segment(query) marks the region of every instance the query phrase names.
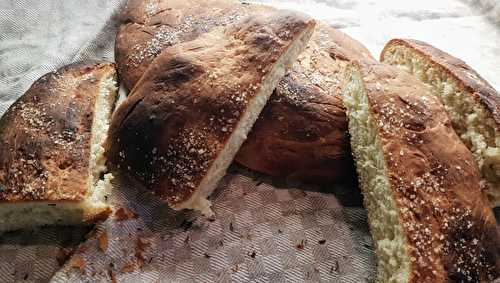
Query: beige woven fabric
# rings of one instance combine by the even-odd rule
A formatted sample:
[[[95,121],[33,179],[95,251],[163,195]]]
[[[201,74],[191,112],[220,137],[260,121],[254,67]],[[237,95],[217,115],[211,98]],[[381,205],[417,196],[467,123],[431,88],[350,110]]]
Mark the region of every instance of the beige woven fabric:
[[[113,201],[115,208],[122,207],[138,216],[117,219],[113,217],[98,227],[99,233],[84,244],[83,252],[77,252],[73,257],[85,263],[83,275],[79,265],[71,261],[53,278],[53,282],[104,281],[115,279],[119,282],[299,282],[305,281],[348,282],[373,282],[374,260],[364,211],[359,208],[343,208],[333,195],[302,190],[277,188],[255,178],[233,173],[226,176],[212,197],[214,211],[216,216],[213,220],[201,219],[198,214],[191,212],[175,212],[144,192],[134,189],[130,180],[121,180],[116,183]],[[102,238],[107,239],[107,248],[103,248]]]

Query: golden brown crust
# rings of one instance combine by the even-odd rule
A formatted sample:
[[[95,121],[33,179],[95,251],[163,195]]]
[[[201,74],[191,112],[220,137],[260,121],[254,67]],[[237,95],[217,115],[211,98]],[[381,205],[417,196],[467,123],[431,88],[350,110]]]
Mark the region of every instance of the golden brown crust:
[[[476,101],[482,104],[491,114],[496,123],[500,125],[500,94],[485,80],[474,70],[463,61],[455,57],[424,42],[411,39],[393,39],[387,43],[381,54],[381,61],[384,61],[384,52],[392,46],[403,45],[414,50],[426,58],[427,58],[437,67],[457,80],[463,89],[472,94]]]
[[[253,96],[260,91],[263,82],[277,61],[298,37],[313,28],[314,21],[298,14],[284,11],[280,11],[253,17],[249,17],[236,24],[204,34],[195,40],[175,45],[164,50],[153,62],[144,75],[134,88],[129,98],[119,107],[112,120],[110,135],[108,139],[108,159],[115,168],[119,167],[145,183],[149,189],[173,205],[186,201],[193,193],[224,146],[233,130],[239,122]]]
[[[275,176],[280,176],[296,180],[318,183],[326,183],[352,177],[354,173],[349,144],[345,111],[341,97],[341,81],[344,75],[346,65],[352,60],[365,59],[373,59],[367,49],[355,40],[323,23],[319,22],[307,47],[287,75],[283,78],[254,126],[247,140],[238,153],[236,161],[254,170]]]
[[[309,45],[293,68],[281,82],[267,105],[235,159],[239,163],[256,171],[302,181],[318,183],[326,183],[353,176],[353,165],[346,131],[347,127],[343,105],[339,95],[339,82],[348,61],[355,59],[373,59],[368,50],[360,43],[325,23],[319,23]],[[223,26],[247,14],[275,10],[272,8],[259,5],[245,4],[230,0],[214,0],[195,5],[188,1],[162,1],[152,2],[142,1],[130,1],[122,16],[123,23],[117,36],[116,45],[116,58],[120,73],[126,86],[132,88],[156,55],[165,48],[197,37],[201,34],[219,26]]]
[[[115,53],[118,70],[124,84],[130,91],[139,80],[153,60],[160,54],[162,50],[170,46],[195,39],[199,36],[216,28],[234,23],[251,14],[269,11],[274,9],[259,5],[251,4],[242,4],[238,1],[232,0],[207,0],[203,1],[193,0],[129,0],[121,15],[122,24],[119,28],[115,43]]]
[[[247,140],[240,149],[235,160],[239,163],[254,170],[274,176],[281,176],[289,179],[317,183],[324,183],[346,178],[354,174],[348,139],[345,112],[339,96],[326,94],[315,87],[297,84],[288,73],[264,109],[249,135]],[[293,100],[292,95],[282,91],[296,92],[302,100]],[[300,97],[309,93],[311,96]]]
[[[414,78],[392,66],[364,62],[356,66],[361,73],[373,116],[378,129],[378,137],[383,150],[392,191],[395,197],[401,223],[406,234],[411,262],[411,282],[490,282],[499,275],[499,253],[500,243],[496,229],[496,222],[487,200],[481,192],[479,174],[472,155],[455,133],[442,105],[430,94],[425,86]]]
[[[89,187],[89,167],[90,143],[95,101],[99,91],[99,81],[115,72],[113,63],[77,63],[62,68],[55,72],[46,74],[34,83],[29,90],[12,105],[0,120],[0,190],[0,202],[43,201],[83,201]]]

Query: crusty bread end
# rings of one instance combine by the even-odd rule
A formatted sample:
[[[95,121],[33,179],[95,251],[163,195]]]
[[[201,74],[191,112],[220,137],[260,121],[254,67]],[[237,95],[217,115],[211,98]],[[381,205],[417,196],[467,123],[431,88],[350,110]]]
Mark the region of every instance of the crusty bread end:
[[[103,144],[106,137],[117,94],[116,75],[114,68],[111,64],[97,65],[90,67],[82,64],[67,67],[58,75],[49,74],[36,83],[48,85],[43,90],[62,96],[60,101],[64,100],[71,95],[71,91],[79,95],[78,85],[83,91],[82,95],[91,97],[95,95],[95,98],[88,98],[88,101],[93,101],[94,105],[89,105],[93,118],[85,121],[92,122],[91,128],[85,123],[81,124],[82,129],[90,131],[80,137],[88,140],[79,141],[83,146],[76,149],[77,153],[70,152],[66,154],[80,158],[88,158],[88,166],[82,166],[81,174],[85,174],[84,168],[88,168],[87,176],[80,176],[87,181],[82,181],[87,187],[82,195],[73,199],[67,199],[54,197],[45,190],[59,191],[61,186],[70,186],[72,185],[55,181],[47,185],[47,189],[32,187],[28,179],[26,182],[30,188],[20,188],[10,189],[6,199],[0,200],[0,232],[22,229],[32,229],[39,226],[48,225],[76,225],[95,222],[106,217],[111,211],[106,199],[110,191],[113,174],[107,173]],[[54,80],[62,81],[69,91],[59,91],[55,88],[49,86]],[[99,79],[91,72],[80,76],[80,72],[86,72],[85,68],[92,68],[95,66],[99,73]],[[57,169],[47,169],[49,173],[43,174],[56,174],[54,170],[65,170],[65,166],[74,166],[63,162]],[[30,119],[37,119],[36,114],[41,113],[48,115],[44,110],[35,111],[30,109]],[[33,193],[39,189],[38,198],[28,197],[28,191]],[[62,147],[67,144],[60,145],[60,141],[56,139],[51,146]],[[17,112],[16,105],[14,105],[10,114]],[[16,192],[25,196],[23,198],[16,196]],[[18,116],[25,116],[22,109]],[[42,161],[35,161],[41,164],[47,164]],[[71,107],[84,107],[81,105],[75,105]],[[63,109],[69,113],[73,110]],[[25,103],[24,98],[19,104]],[[68,79],[74,74],[74,79]],[[5,122],[4,127],[10,126]],[[65,77],[67,73],[73,74]],[[3,137],[9,137],[5,133]],[[72,146],[69,142],[67,146]]]

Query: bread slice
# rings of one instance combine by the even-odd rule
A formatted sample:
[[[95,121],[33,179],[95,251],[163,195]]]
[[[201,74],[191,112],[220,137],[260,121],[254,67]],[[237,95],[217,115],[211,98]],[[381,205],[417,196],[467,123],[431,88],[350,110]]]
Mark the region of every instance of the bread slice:
[[[374,240],[378,267],[378,282],[490,282],[499,275],[498,265],[500,242],[497,235],[495,218],[480,187],[480,176],[472,155],[452,129],[450,120],[440,102],[432,96],[424,84],[395,67],[381,64],[361,62],[353,64],[349,72],[349,79],[344,89],[344,101],[347,111],[351,143],[372,235]]]
[[[314,21],[301,15],[285,11],[279,11],[246,18],[239,22],[224,29],[216,29],[199,37],[195,40],[173,46],[164,50],[153,62],[132,91],[131,95],[118,109],[113,118],[108,144],[110,161],[115,168],[140,180],[153,192],[175,209],[198,209],[207,215],[211,214],[208,197],[224,174],[275,87],[306,45],[313,31]]]
[[[27,92],[14,103],[0,120],[0,200],[0,232],[22,229],[31,229],[37,226],[57,224],[66,225],[89,223],[106,217],[111,212],[106,200],[112,175],[106,172],[103,143],[106,137],[117,91],[116,84],[116,72],[113,64],[105,63],[97,63],[87,64],[81,63],[67,66],[56,71],[45,75],[35,82]]]
[[[500,94],[491,86],[476,72],[464,62],[424,42],[408,39],[392,39],[386,46],[381,55],[381,61],[401,67],[412,74],[420,80],[431,86],[433,93],[442,101],[456,131],[463,141],[472,152],[481,171],[482,176],[487,182],[487,192],[492,206],[500,206]]]

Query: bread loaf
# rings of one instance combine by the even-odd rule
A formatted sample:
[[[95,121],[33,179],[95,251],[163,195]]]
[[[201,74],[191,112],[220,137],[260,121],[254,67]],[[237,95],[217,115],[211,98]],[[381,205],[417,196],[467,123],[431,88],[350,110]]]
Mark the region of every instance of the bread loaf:
[[[319,22],[308,46],[291,70],[279,84],[235,159],[239,163],[258,172],[300,181],[319,183],[329,183],[352,177],[354,173],[346,130],[347,126],[344,108],[338,92],[345,65],[352,59],[372,59],[368,50],[360,43],[325,23]],[[130,0],[122,15],[122,22],[116,40],[116,60],[124,84],[131,89],[139,79],[147,67],[160,51],[170,46],[194,39],[200,35],[220,26],[224,26],[246,15],[264,13],[274,8],[252,4],[242,4],[238,1],[228,0],[197,1],[196,5],[190,1],[160,1],[152,3],[144,0]]]
[[[109,159],[114,168],[132,176],[143,182],[147,188],[175,209],[198,209],[207,215],[211,213],[207,199],[230,164],[272,92],[285,73],[286,68],[290,67],[304,48],[313,31],[314,21],[299,14],[283,11],[278,11],[246,18],[235,24],[206,33],[194,40],[166,48],[151,64],[128,98],[118,109],[113,117],[111,130],[107,145]]]
[[[495,219],[485,196],[481,192],[479,172],[472,155],[453,130],[450,120],[440,102],[432,95],[424,84],[395,67],[387,65],[363,62],[352,66],[349,70],[349,79],[344,89],[344,101],[347,111],[352,146],[371,231],[375,244],[379,282],[492,282],[499,274],[498,255],[500,247]]]
[[[113,64],[103,63],[68,65],[54,73],[46,74],[34,83],[28,91],[12,105],[0,120],[0,232],[21,229],[30,229],[37,226],[52,224],[76,224],[89,223],[104,217],[111,211],[105,200],[112,174],[107,174],[102,146],[106,136],[116,96],[115,68]]]
[[[408,39],[394,39],[387,44],[381,55],[381,60],[387,63],[401,67],[431,87],[434,95],[438,97],[443,103],[455,130],[462,140],[472,152],[479,167],[486,186],[486,191],[493,206],[500,206],[500,94],[491,86],[476,72],[464,62],[424,42]]]

